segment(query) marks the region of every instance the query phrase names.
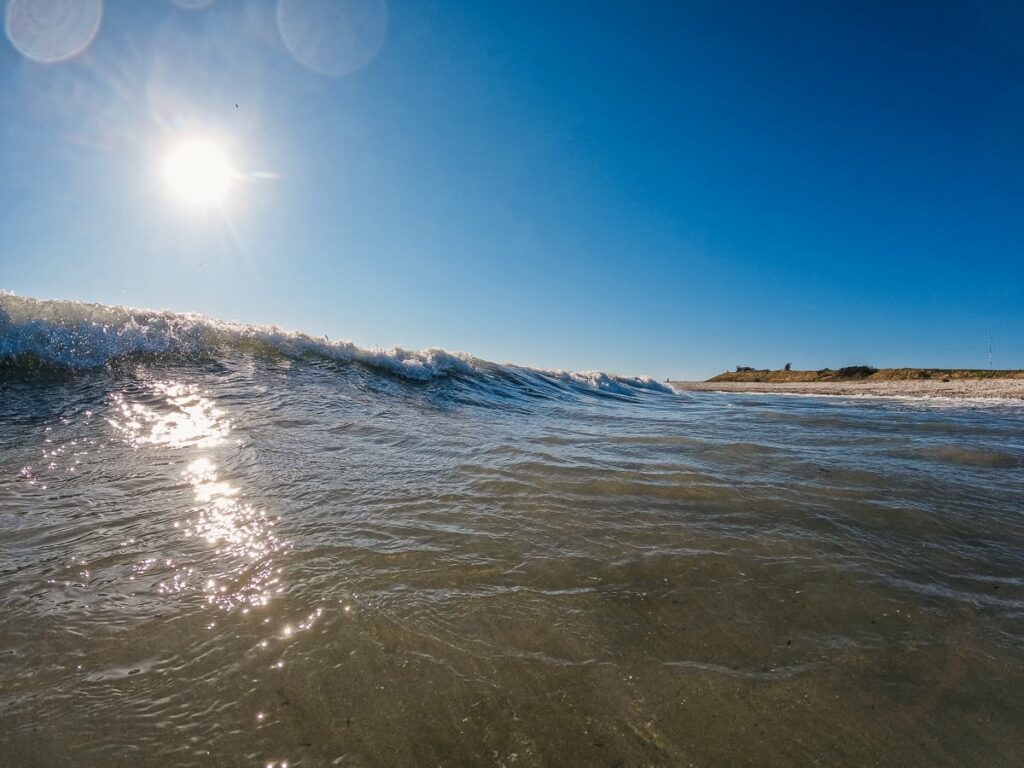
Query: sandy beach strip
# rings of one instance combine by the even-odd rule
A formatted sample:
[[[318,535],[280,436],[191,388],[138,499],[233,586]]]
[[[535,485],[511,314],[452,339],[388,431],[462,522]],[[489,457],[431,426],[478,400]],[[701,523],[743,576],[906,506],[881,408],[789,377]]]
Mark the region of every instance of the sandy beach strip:
[[[702,382],[670,381],[671,386],[680,391],[695,391],[810,395],[905,397],[973,399],[1008,399],[1024,401],[1024,379],[956,379],[945,381],[934,379],[853,382],[805,382],[801,383],[733,382]]]

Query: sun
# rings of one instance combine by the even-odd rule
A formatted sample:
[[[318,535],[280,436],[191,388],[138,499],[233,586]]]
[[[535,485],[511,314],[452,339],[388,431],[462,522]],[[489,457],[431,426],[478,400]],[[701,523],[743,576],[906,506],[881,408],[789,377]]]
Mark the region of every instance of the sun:
[[[237,175],[226,152],[215,142],[202,138],[191,138],[174,145],[165,156],[163,164],[163,178],[177,197],[189,204],[211,206],[223,203]]]

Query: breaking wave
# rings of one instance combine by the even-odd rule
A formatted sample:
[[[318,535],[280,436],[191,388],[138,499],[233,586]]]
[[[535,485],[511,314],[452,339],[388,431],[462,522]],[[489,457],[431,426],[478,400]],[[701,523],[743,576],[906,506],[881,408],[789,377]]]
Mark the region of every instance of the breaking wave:
[[[8,366],[43,366],[72,369],[99,368],[125,358],[167,356],[216,359],[221,354],[242,352],[278,355],[294,360],[318,359],[339,363],[357,363],[374,370],[421,382],[450,377],[492,379],[531,385],[539,383],[625,396],[648,392],[674,393],[670,387],[645,376],[625,377],[598,371],[577,372],[539,369],[485,361],[468,354],[436,348],[414,351],[399,348],[363,348],[348,340],[332,340],[278,327],[219,321],[196,313],[182,313],[60,300],[37,300],[0,291],[0,361]]]

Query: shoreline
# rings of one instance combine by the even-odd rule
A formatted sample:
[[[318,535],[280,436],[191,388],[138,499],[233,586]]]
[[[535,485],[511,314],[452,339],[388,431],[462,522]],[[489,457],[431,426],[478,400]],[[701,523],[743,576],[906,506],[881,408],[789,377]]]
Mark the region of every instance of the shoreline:
[[[669,385],[679,392],[692,391],[790,395],[861,396],[928,399],[935,398],[968,400],[983,399],[1024,401],[1024,379],[955,379],[944,381],[932,380],[898,380],[851,382],[760,382],[668,381]]]

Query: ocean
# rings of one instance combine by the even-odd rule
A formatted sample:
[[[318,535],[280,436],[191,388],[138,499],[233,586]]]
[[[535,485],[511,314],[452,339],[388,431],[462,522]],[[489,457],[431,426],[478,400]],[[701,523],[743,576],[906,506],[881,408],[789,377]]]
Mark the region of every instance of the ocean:
[[[274,328],[223,323],[197,316],[2,295],[0,299],[0,766],[812,766],[1018,766],[1024,763],[1024,410],[1020,403],[678,393],[648,378],[536,370],[439,351],[374,350]]]

